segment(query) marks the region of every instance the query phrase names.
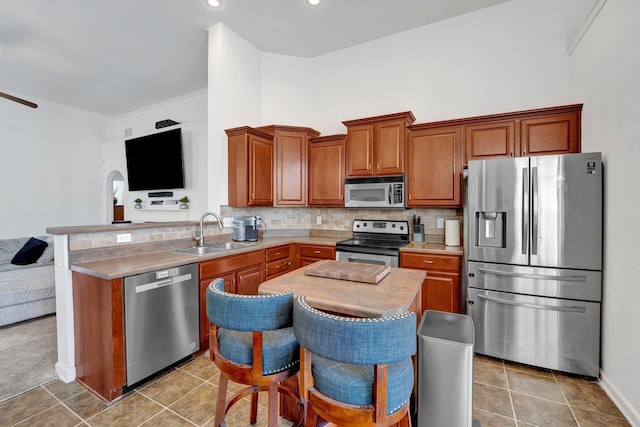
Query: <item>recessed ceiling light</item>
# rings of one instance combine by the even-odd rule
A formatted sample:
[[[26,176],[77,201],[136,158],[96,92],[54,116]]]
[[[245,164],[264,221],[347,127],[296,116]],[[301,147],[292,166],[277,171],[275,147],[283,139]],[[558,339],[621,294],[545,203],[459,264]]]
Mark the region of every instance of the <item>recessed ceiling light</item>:
[[[220,0],[205,0],[206,4],[212,7],[216,8],[221,7],[222,3]]]
[[[319,4],[323,1],[321,0],[307,0],[307,2],[309,5],[316,6],[321,5]]]

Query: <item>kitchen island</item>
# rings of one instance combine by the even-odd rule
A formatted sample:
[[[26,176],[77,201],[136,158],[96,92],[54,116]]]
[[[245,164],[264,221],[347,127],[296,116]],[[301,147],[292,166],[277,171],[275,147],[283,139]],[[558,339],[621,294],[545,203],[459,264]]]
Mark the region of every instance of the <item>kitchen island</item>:
[[[306,296],[308,304],[317,309],[337,314],[356,317],[386,317],[396,315],[406,311],[413,311],[420,315],[421,311],[420,303],[421,285],[426,276],[426,272],[421,270],[397,268],[390,267],[390,273],[376,284],[354,281],[313,276],[305,274],[305,269],[301,268],[262,283],[259,288],[259,293],[264,294],[284,292],[291,292],[295,295],[302,295]]]

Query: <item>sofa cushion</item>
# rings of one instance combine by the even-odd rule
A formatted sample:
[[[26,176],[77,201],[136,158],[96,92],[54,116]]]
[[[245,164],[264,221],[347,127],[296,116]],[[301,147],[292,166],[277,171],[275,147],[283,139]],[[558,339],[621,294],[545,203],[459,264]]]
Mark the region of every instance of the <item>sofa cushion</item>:
[[[0,264],[9,264],[11,260],[15,255],[24,245],[28,240],[27,236],[22,238],[0,239]]]
[[[54,253],[53,236],[49,235],[39,236],[37,238],[45,242],[49,245],[45,249],[42,255],[38,258],[37,263],[40,264],[44,264],[52,262],[54,258]]]
[[[48,244],[42,240],[31,237],[18,252],[14,256],[11,261],[12,264],[21,265],[27,265],[35,263],[40,257],[43,253]]]

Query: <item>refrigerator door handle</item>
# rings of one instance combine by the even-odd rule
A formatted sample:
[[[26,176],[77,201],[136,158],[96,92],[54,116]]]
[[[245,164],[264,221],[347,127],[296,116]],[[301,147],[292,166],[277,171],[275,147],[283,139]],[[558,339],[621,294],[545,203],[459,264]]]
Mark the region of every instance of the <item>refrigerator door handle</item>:
[[[538,213],[539,209],[538,202],[539,204],[538,191],[538,167],[532,167],[532,193],[531,197],[532,201],[532,223],[531,246],[531,255],[537,255],[538,229]]]
[[[525,255],[527,254],[528,246],[529,224],[529,177],[528,168],[522,168],[522,191],[523,189],[522,203],[522,254]]]
[[[506,271],[496,270],[484,268],[478,268],[478,271],[483,273],[503,276],[545,280],[552,280],[574,282],[587,282],[587,275],[562,276],[564,275],[548,275],[538,274],[522,273]]]
[[[586,307],[582,306],[564,306],[566,307],[539,304],[527,303],[505,300],[498,298],[488,296],[484,295],[478,295],[478,298],[484,300],[501,304],[524,307],[528,308],[544,310],[549,310],[563,312],[586,313]]]

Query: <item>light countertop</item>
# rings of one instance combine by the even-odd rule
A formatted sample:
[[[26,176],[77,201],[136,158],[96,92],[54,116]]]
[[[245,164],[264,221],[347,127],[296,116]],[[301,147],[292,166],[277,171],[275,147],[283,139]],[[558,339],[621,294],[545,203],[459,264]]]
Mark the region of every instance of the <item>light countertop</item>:
[[[77,272],[109,280],[187,264],[194,263],[258,250],[262,250],[277,246],[296,243],[335,246],[337,241],[343,240],[343,238],[333,237],[305,236],[279,236],[275,237],[265,237],[258,240],[255,245],[240,249],[228,250],[201,255],[195,255],[167,250],[75,263],[71,266],[71,270]],[[401,252],[417,252],[450,255],[463,255],[463,247],[450,247],[443,244],[425,243],[411,243],[401,249]]]

